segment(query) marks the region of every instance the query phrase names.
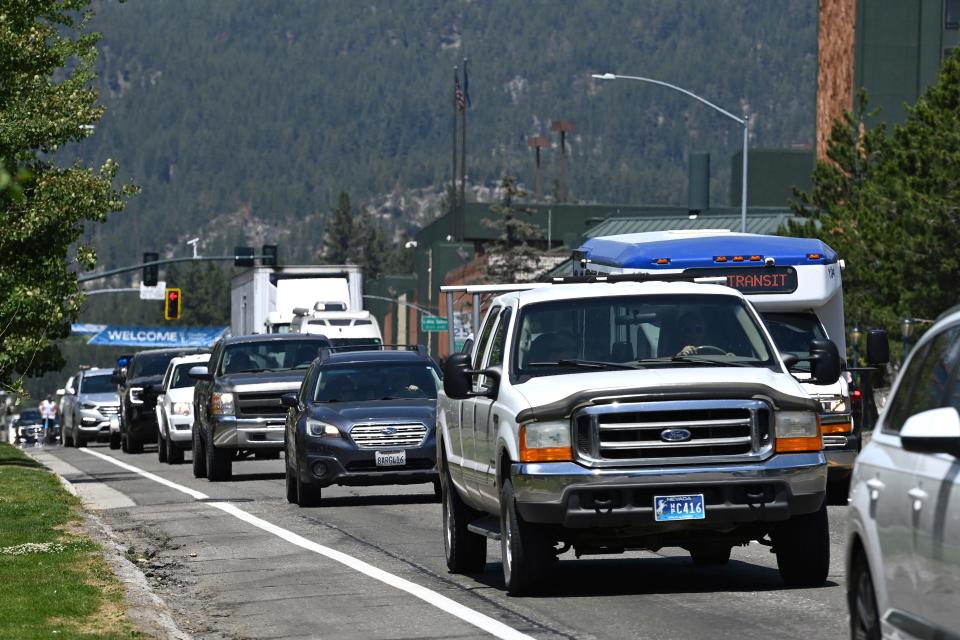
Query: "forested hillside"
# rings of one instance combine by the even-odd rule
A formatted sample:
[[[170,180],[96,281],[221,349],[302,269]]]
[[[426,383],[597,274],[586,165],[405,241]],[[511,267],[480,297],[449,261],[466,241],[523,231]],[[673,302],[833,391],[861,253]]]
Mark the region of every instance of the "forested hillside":
[[[98,67],[101,98],[108,110],[95,135],[70,151],[93,163],[111,156],[121,164],[121,176],[144,187],[125,212],[88,231],[100,248],[100,266],[128,263],[145,250],[188,252],[182,241],[200,235],[208,253],[242,240],[277,240],[287,263],[312,257],[319,246],[325,218],[343,189],[357,202],[390,200],[388,225],[402,227],[417,223],[402,197],[415,189],[440,190],[450,177],[452,68],[466,56],[470,58],[468,173],[472,183],[489,186],[507,173],[532,186],[532,160],[525,136],[549,134],[550,119],[572,119],[576,124],[568,173],[568,193],[573,200],[682,204],[686,197],[686,153],[695,149],[714,153],[714,202],[727,202],[730,155],[740,147],[740,131],[735,123],[684,96],[654,86],[632,82],[597,83],[588,74],[608,71],[653,77],[681,85],[738,114],[750,115],[753,147],[786,147],[813,143],[817,3],[813,0],[662,0],[642,2],[467,1],[418,2],[368,1],[141,0],[124,3],[101,1],[92,28],[103,33]],[[544,154],[545,186],[557,175],[557,153]]]

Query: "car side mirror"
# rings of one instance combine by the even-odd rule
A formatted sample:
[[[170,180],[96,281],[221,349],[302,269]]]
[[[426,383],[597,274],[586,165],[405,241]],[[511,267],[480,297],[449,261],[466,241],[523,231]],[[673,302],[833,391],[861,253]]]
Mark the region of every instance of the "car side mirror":
[[[468,373],[470,365],[470,353],[457,353],[448,357],[444,367],[443,385],[445,394],[452,399],[465,399],[469,397],[472,385],[472,376]]]
[[[294,392],[290,392],[282,395],[280,399],[282,405],[289,408],[294,408],[298,407],[299,403],[298,394]]]
[[[942,407],[925,411],[909,417],[904,424],[900,431],[901,442],[904,449],[911,452],[928,454],[945,453],[960,458],[960,415],[954,407]]]
[[[213,379],[213,374],[209,372],[208,368],[205,366],[196,366],[189,369],[188,376],[199,381],[208,381]]]
[[[809,345],[812,383],[819,385],[830,385],[836,383],[840,376],[841,370],[840,356],[836,345],[830,340],[812,340]]]
[[[111,383],[118,385],[123,385],[125,382],[125,375],[121,372],[117,370],[113,370],[115,371],[111,375]]]
[[[867,360],[868,364],[876,366],[889,364],[889,339],[886,331],[882,329],[869,329],[867,333]]]

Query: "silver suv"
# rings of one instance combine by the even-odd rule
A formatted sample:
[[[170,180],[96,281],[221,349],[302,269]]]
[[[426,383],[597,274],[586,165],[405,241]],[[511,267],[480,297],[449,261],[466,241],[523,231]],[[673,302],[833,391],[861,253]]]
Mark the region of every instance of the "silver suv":
[[[918,343],[901,370],[872,437],[857,459],[851,482],[847,551],[848,601],[852,638],[953,638],[960,627],[960,435],[960,306],[945,314]]]
[[[120,403],[116,385],[111,381],[112,369],[93,368],[79,371],[72,379],[72,383],[65,390],[62,406],[62,435],[65,446],[81,447],[92,441],[108,442],[110,435],[110,419],[119,416]]]

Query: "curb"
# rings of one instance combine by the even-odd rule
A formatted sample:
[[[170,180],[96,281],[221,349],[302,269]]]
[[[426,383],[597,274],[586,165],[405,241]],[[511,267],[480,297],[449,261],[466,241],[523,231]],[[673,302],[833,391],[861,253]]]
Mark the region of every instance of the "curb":
[[[171,610],[164,600],[153,591],[145,575],[140,568],[127,558],[122,545],[112,528],[84,507],[81,511],[84,531],[102,548],[104,556],[119,581],[125,586],[127,607],[126,612],[132,623],[141,631],[151,637],[175,640],[192,640],[192,636],[180,629],[173,618]],[[47,466],[27,449],[20,449],[24,454],[41,464],[48,472],[53,473],[68,492],[75,496],[79,495],[73,484]]]

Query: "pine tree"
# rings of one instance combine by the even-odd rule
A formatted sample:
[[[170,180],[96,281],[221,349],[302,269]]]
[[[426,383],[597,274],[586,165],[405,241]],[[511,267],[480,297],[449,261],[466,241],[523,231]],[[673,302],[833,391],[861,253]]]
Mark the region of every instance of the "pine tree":
[[[517,282],[531,279],[537,275],[537,268],[540,251],[532,244],[536,241],[542,240],[544,235],[541,229],[528,221],[534,212],[533,208],[518,206],[516,200],[525,198],[527,194],[517,187],[516,179],[507,175],[501,179],[502,200],[498,204],[490,207],[490,211],[495,214],[495,218],[482,220],[483,226],[501,231],[498,237],[489,247],[487,253],[486,276],[490,282]]]
[[[360,230],[355,220],[355,212],[351,204],[350,197],[345,191],[340,191],[337,207],[330,214],[324,235],[322,257],[328,264],[359,264],[362,255],[360,245]]]

